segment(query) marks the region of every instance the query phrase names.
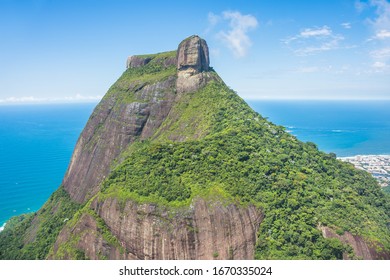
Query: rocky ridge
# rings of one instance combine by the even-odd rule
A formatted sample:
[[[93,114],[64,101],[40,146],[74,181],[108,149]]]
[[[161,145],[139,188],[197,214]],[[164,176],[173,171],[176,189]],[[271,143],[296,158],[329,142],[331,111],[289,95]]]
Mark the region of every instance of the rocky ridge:
[[[254,111],[233,91],[229,89],[209,65],[207,42],[197,36],[191,36],[180,44],[177,51],[148,55],[136,55],[128,58],[126,71],[112,86],[92,114],[78,141],[62,185],[39,211],[21,221],[14,230],[6,228],[2,233],[4,242],[0,239],[0,258],[101,259],[350,259],[388,259],[390,255],[390,236],[389,232],[390,202],[370,175],[319,151],[313,143],[304,143],[287,133],[284,128],[273,124]]]
[[[100,183],[109,173],[111,164],[127,146],[138,138],[145,139],[149,138],[157,131],[169,112],[173,103],[178,101],[177,93],[195,92],[213,78],[207,71],[209,67],[208,47],[205,41],[197,36],[191,36],[180,44],[176,56],[162,56],[154,59],[156,63],[160,64],[166,69],[173,66],[177,68],[178,72],[174,73],[163,80],[152,83],[144,83],[135,81],[126,85],[125,94],[135,93],[132,102],[126,102],[114,95],[104,98],[94,111],[77,142],[70,164],[62,184],[74,200],[81,204],[98,192]],[[127,68],[139,68],[152,62],[153,56],[131,56],[127,62]]]
[[[212,203],[202,199],[195,201],[192,207],[171,217],[170,210],[151,204],[137,204],[129,200],[122,208],[116,199],[109,198],[102,201],[95,198],[86,212],[79,219],[73,227],[66,227],[60,234],[50,256],[52,258],[71,258],[75,256],[64,253],[61,244],[72,242],[72,235],[81,236],[75,247],[84,252],[87,258],[94,259],[102,257],[120,259],[252,259],[254,255],[254,247],[256,240],[256,234],[262,218],[262,212],[254,207],[243,208],[232,204],[225,205]],[[153,83],[132,82],[126,90],[133,93],[138,101],[119,105],[119,111],[115,109],[118,105],[115,95],[104,99],[93,113],[78,141],[66,175],[63,182],[65,188],[74,200],[83,203],[98,193],[101,187],[101,183],[110,172],[112,162],[136,139],[148,139],[161,133],[160,128],[165,119],[174,119],[178,116],[170,115],[174,103],[180,102],[182,94],[197,91],[215,77],[209,71],[209,54],[206,42],[197,36],[191,36],[179,44],[176,57],[130,56],[127,62],[127,69],[141,68],[156,60],[165,68],[174,65],[178,73]],[[106,242],[100,233],[97,219],[102,219],[105,225],[117,241],[113,245]],[[181,138],[169,137],[179,142]],[[88,210],[96,214],[91,215]]]

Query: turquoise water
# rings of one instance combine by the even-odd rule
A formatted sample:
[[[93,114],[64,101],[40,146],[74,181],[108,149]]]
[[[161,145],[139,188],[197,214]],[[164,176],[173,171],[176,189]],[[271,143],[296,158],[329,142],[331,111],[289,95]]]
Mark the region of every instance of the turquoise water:
[[[289,132],[296,136],[303,141],[310,141],[316,143],[320,150],[327,152],[333,152],[340,156],[369,155],[390,154],[390,101],[248,101],[251,107],[276,124],[285,126]]]
[[[0,106],[0,226],[12,216],[38,210],[48,198],[53,191],[58,188],[66,171],[76,141],[95,105],[91,104],[74,104],[72,105],[36,105]]]
[[[12,216],[38,210],[54,190],[58,188],[64,175],[77,139],[94,107],[94,104],[65,105],[0,106],[0,226]],[[334,152],[339,156],[349,156],[359,154],[390,154],[390,101],[382,102],[337,102],[267,101],[249,101],[248,103],[257,111],[274,123],[284,126],[302,141],[310,141],[316,143],[321,150],[328,152]]]

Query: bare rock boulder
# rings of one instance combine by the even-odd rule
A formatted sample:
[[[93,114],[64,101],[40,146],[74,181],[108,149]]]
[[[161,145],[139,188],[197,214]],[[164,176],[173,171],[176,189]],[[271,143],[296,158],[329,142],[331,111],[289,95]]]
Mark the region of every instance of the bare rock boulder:
[[[209,52],[208,47],[206,41],[202,39],[198,35],[194,35],[180,42],[177,52],[177,67],[178,71],[177,88],[178,93],[192,92],[197,90],[201,87],[205,85],[209,79],[209,75],[206,74],[209,69]]]
[[[126,64],[126,68],[136,68],[141,67],[145,65],[151,61],[153,59],[150,57],[142,57],[134,55],[129,57],[128,58]]]

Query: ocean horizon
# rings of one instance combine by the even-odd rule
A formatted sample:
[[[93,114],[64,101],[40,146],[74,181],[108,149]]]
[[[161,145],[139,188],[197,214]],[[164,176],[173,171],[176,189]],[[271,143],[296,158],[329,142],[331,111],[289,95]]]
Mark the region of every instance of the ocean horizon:
[[[60,185],[69,163],[76,142],[96,104],[86,103],[82,104],[11,105],[0,105],[0,173],[0,231],[8,219],[13,216],[37,211],[49,197]],[[256,111],[275,124],[285,126],[287,131],[296,136],[300,140],[314,142],[320,150],[328,153],[332,152],[341,157],[359,155],[390,155],[390,101],[296,101],[247,100],[248,104]]]
[[[273,123],[284,126],[288,132],[294,135],[300,140],[306,142],[313,142],[318,146],[319,150],[329,153],[334,153],[339,157],[343,157],[359,155],[390,155],[390,100],[323,100],[319,101],[315,100],[296,100],[258,101],[249,100],[248,103],[252,108]]]

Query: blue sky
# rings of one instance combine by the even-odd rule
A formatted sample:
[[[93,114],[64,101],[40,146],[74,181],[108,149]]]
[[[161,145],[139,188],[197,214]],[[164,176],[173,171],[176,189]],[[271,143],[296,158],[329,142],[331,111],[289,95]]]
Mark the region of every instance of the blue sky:
[[[300,1],[282,0],[224,1],[126,1],[122,0],[104,1],[72,1],[46,0],[24,1],[0,0],[0,104],[30,102],[62,102],[95,101],[102,97],[110,86],[125,69],[125,61],[129,55],[161,52],[176,49],[181,40],[196,33],[207,40],[210,50],[211,64],[229,86],[245,99],[390,99],[390,3],[386,0],[332,0]]]

